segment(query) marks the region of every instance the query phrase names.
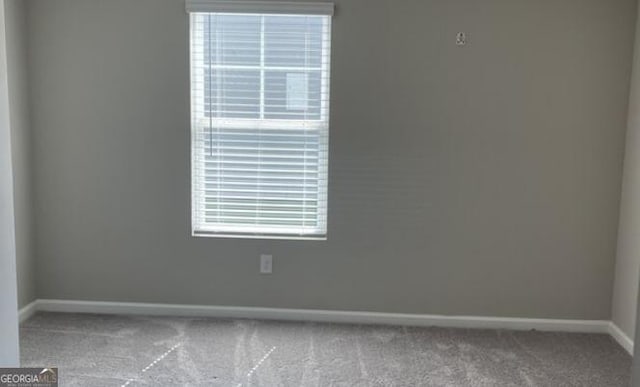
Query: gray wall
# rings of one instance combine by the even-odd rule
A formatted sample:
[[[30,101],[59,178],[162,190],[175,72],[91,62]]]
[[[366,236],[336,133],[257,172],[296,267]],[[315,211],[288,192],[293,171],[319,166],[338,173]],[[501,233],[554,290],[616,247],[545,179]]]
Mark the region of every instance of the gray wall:
[[[0,0],[0,367],[15,367],[19,365],[18,326],[16,272],[16,253],[14,219],[13,184],[11,155],[12,151],[11,146],[9,112],[9,95],[7,81],[7,60],[4,0]]]
[[[640,232],[640,28],[636,28],[636,35],[630,97],[624,166],[621,204],[620,211],[620,220],[618,230],[618,241],[615,274],[612,315],[612,320],[629,338],[634,339],[635,328],[636,308],[638,300],[638,287],[640,271],[640,240],[638,236]]]
[[[631,387],[640,387],[640,345],[634,345],[634,349],[632,369],[632,378]],[[636,336],[640,335],[640,317],[636,316],[635,323],[636,324],[635,331]],[[636,305],[636,310],[640,313],[640,308]],[[640,299],[637,300],[640,302]]]
[[[35,262],[32,209],[33,205],[31,189],[31,148],[27,89],[27,55],[26,2],[22,0],[5,0],[7,44],[9,100],[10,108],[12,150],[14,181],[14,194],[17,262],[18,284],[18,302],[20,308],[36,299]]]
[[[29,2],[29,67],[34,153],[39,297],[48,298],[382,311],[451,314],[596,319],[610,318],[623,150],[636,9],[635,0],[412,0],[338,0],[334,23],[328,241],[320,242],[190,238],[188,19],[181,0],[35,0]],[[274,254],[274,275],[258,275],[258,254]],[[466,48],[455,46],[455,34],[463,29],[470,36]]]

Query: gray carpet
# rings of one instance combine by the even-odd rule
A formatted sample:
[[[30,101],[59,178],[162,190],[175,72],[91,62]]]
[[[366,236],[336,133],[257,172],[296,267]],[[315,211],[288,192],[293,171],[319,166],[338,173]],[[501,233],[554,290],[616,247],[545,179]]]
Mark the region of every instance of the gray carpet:
[[[59,366],[61,386],[340,386],[629,386],[631,357],[607,335],[400,327],[192,318],[149,317],[39,313],[21,325],[22,366]]]

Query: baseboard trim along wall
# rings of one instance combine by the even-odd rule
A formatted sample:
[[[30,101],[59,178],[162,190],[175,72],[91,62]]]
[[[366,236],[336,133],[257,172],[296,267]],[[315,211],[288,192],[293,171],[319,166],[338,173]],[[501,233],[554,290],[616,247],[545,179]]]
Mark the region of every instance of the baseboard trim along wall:
[[[632,354],[633,343],[615,324],[606,320],[581,320],[462,316],[454,316],[347,311],[250,307],[215,306],[143,303],[39,299],[20,309],[20,322],[25,320],[38,311],[77,313],[118,314],[168,316],[238,318],[321,322],[366,324],[417,326],[433,326],[449,328],[528,330],[584,333],[602,333],[609,334],[624,348]]]
[[[32,302],[20,309],[18,314],[19,316],[19,322],[21,323],[29,318],[34,314],[37,312],[38,302],[40,300],[34,300]]]
[[[633,340],[629,337],[614,323],[610,321],[608,332],[627,352],[633,356],[634,350],[634,344]]]

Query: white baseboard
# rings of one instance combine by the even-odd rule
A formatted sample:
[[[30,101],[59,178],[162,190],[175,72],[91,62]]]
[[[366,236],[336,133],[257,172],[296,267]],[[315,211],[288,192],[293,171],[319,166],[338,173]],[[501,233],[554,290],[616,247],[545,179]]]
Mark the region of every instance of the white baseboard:
[[[35,302],[37,311],[116,314],[211,317],[306,321],[321,322],[368,324],[418,326],[432,326],[458,328],[528,330],[595,333],[609,333],[610,322],[603,320],[574,320],[488,317],[466,316],[454,316],[346,311],[249,307],[213,306],[164,304],[86,301],[42,299]]]
[[[634,350],[634,344],[633,340],[622,331],[614,322],[610,322],[608,332],[612,337],[615,340],[631,355],[633,356]]]
[[[633,356],[634,343],[615,323],[605,320],[580,320],[466,316],[455,316],[369,312],[301,309],[193,305],[116,302],[37,299],[19,310],[20,323],[24,321],[38,311],[78,313],[172,316],[260,319],[341,323],[416,326],[432,326],[452,328],[530,330],[583,333],[603,333],[608,334]]]
[[[18,310],[20,311],[18,312],[19,316],[19,322],[22,322],[26,320],[36,313],[38,305],[39,300],[35,300]]]

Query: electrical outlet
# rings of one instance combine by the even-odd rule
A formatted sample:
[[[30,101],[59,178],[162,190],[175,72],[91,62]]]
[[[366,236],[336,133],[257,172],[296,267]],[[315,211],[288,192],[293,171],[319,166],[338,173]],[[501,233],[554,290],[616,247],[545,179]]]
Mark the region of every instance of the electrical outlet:
[[[272,255],[264,255],[264,254],[260,256],[260,273],[263,274],[271,274],[272,272],[272,263],[273,265]]]

